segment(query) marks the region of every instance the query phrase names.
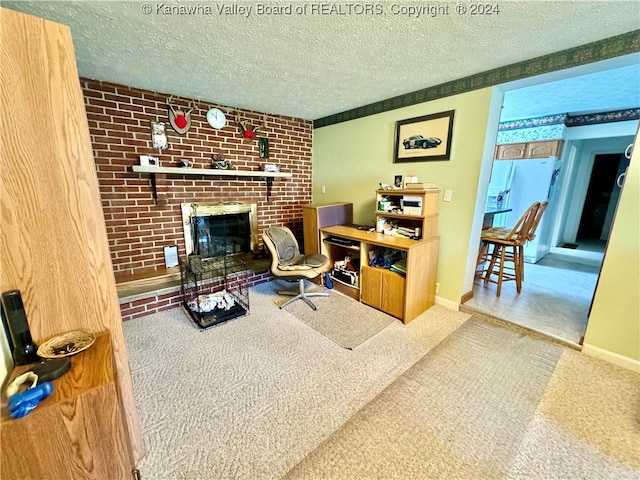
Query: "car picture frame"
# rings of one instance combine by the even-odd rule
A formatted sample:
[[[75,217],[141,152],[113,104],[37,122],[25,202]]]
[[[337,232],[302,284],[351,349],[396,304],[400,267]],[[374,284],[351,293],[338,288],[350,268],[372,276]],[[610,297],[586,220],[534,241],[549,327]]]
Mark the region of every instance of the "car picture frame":
[[[407,119],[396,122],[395,129],[394,163],[402,163],[424,161],[450,161],[454,116],[455,110],[443,112]]]

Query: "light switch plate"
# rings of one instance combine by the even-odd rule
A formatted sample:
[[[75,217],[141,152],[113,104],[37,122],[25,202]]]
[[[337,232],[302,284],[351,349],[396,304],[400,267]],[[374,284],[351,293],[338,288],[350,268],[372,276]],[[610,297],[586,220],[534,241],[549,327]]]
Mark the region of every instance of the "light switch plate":
[[[444,191],[443,201],[446,202],[451,202],[452,198],[452,190],[448,189]]]

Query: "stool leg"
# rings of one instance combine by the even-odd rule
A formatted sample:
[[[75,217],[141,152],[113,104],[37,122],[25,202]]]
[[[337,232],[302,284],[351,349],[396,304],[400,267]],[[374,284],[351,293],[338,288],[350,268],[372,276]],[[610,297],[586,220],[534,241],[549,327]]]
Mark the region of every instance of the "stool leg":
[[[500,252],[500,246],[496,244],[493,244],[493,248],[491,254],[491,258],[484,279],[485,284],[489,284],[488,283],[493,272],[495,267],[497,256]]]
[[[514,269],[517,293],[521,293],[522,277],[522,264],[520,250],[520,246],[513,246],[514,264]]]
[[[486,256],[488,249],[488,243],[483,241],[480,248],[477,258],[476,269],[476,275],[474,275],[478,278],[482,278],[483,271],[480,267],[480,265],[486,262]]]
[[[497,296],[499,297],[501,293],[501,289],[503,277],[506,248],[505,246],[501,246],[500,249],[500,263],[498,276],[497,287]]]

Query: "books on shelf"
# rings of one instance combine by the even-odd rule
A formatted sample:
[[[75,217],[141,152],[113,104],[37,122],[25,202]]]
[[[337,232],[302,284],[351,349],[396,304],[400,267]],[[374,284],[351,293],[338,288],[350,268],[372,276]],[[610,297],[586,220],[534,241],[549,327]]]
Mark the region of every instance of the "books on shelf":
[[[406,275],[407,271],[406,263],[406,259],[403,259],[391,265],[389,269],[394,272],[399,273],[403,275]]]

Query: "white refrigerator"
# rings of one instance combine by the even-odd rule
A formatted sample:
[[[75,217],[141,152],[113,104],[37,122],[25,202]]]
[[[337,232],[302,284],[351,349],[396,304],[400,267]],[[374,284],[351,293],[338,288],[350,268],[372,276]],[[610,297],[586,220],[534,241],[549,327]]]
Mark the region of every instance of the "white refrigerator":
[[[549,201],[549,205],[536,231],[535,239],[525,244],[524,252],[525,262],[535,263],[550,251],[550,235],[551,231],[549,219],[555,210],[554,199],[558,195],[554,195],[555,181],[560,171],[560,162],[554,157],[540,159],[518,160],[494,160],[488,195],[487,207],[495,207],[497,198],[500,192],[508,191],[503,202],[503,207],[512,209],[508,213],[496,215],[493,226],[514,226],[527,209],[535,202]]]

